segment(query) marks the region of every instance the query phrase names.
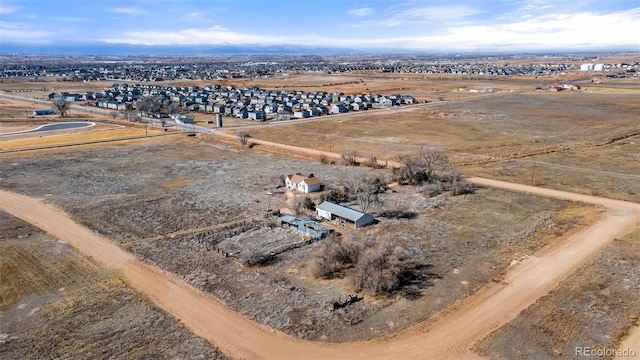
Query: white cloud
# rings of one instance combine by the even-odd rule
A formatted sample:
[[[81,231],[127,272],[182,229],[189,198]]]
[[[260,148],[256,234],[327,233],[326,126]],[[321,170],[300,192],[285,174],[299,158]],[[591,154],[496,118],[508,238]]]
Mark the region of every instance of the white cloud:
[[[523,2],[523,5],[518,9],[522,11],[540,10],[547,9],[551,8],[555,6],[554,2],[557,2],[557,0],[527,0]]]
[[[87,22],[91,21],[91,19],[82,17],[76,17],[66,16],[64,17],[54,17],[55,20],[65,22]]]
[[[144,11],[134,7],[130,7],[126,8],[113,8],[108,11],[119,13],[121,14],[134,15],[138,14],[142,14],[146,13]]]
[[[234,44],[266,44],[266,45],[290,43],[295,44],[303,42],[301,38],[288,37],[284,36],[268,36],[249,34],[245,34],[231,31],[221,26],[217,25],[206,29],[187,29],[169,32],[165,31],[134,31],[125,33],[120,37],[102,39],[108,43],[121,43],[141,45],[184,45],[207,44],[211,45]]]
[[[374,9],[367,7],[364,7],[360,8],[354,9],[347,11],[347,14],[358,17],[362,17],[370,15],[374,13]]]
[[[382,20],[361,22],[352,26],[355,27],[380,27],[378,26],[393,27],[403,25],[448,22],[459,21],[465,18],[482,13],[483,11],[475,8],[461,5],[455,6],[437,6],[417,7],[395,6],[388,10],[390,16]]]
[[[0,21],[0,32],[2,35],[2,41],[9,43],[48,44],[53,37],[53,34],[40,30],[35,30],[23,24]]]
[[[0,14],[9,14],[18,12],[20,8],[16,6],[6,5],[4,5],[0,3]]]
[[[204,29],[190,29],[166,31],[130,31],[118,37],[112,37],[102,40],[111,43],[120,43],[152,45],[205,44],[215,45],[226,44],[263,44],[268,45],[281,44],[338,47],[350,47],[364,49],[386,48],[391,49],[422,50],[474,50],[497,51],[540,50],[578,50],[603,49],[617,47],[640,48],[640,37],[635,33],[640,27],[640,6],[639,8],[605,14],[599,14],[590,12],[549,14],[524,18],[515,18],[510,22],[477,22],[471,23],[449,22],[450,26],[439,30],[436,36],[433,32],[421,33],[420,26],[411,31],[411,36],[394,36],[391,30],[388,37],[370,37],[353,35],[352,37],[330,37],[300,34],[293,36],[286,35],[272,36],[237,32],[220,26],[215,26]],[[419,12],[413,17],[420,19],[425,17],[425,12]],[[474,10],[469,10],[460,15],[471,14]]]
[[[192,12],[185,14],[186,17],[197,18],[195,17],[200,17],[202,14],[199,12]]]

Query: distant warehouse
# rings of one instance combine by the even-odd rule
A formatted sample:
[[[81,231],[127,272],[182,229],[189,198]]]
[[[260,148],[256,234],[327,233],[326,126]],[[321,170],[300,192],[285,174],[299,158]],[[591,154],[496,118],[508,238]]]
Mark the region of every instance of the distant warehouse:
[[[374,219],[372,215],[341,205],[326,201],[316,207],[316,209],[318,216],[330,220],[336,220],[347,223],[351,223],[357,228],[369,225],[373,223]]]

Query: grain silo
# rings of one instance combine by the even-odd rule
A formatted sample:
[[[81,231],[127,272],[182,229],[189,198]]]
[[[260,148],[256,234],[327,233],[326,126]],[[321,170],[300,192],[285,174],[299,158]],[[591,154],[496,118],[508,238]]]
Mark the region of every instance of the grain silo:
[[[580,66],[580,70],[583,71],[593,71],[594,69],[594,64],[583,64]]]
[[[604,71],[605,69],[605,65],[603,64],[595,64],[593,70],[596,71]]]

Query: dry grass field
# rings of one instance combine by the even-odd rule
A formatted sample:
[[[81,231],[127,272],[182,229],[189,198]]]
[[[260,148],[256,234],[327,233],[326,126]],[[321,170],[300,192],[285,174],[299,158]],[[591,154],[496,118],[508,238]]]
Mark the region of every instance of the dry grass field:
[[[295,124],[278,127],[264,127],[250,131],[253,137],[293,145],[313,148],[338,152],[355,149],[364,154],[375,153],[392,159],[398,155],[415,152],[421,146],[438,148],[447,151],[452,158],[477,155],[494,156],[550,146],[561,146],[579,142],[587,142],[606,137],[612,133],[639,129],[634,115],[640,110],[640,106],[635,100],[640,93],[640,89],[630,94],[612,94],[588,92],[572,92],[562,93],[530,92],[507,94],[500,94],[462,103],[453,103],[435,107],[383,112],[373,114],[359,113],[316,122]]]
[[[460,165],[459,169],[468,174],[505,179],[518,182],[531,183],[531,161],[549,162],[553,165],[539,164],[537,184],[625,199],[636,199],[638,167],[637,152],[638,136],[624,138],[630,134],[639,134],[640,128],[636,118],[640,105],[635,99],[640,95],[640,89],[624,82],[621,86],[604,87],[578,92],[553,93],[528,91],[520,93],[498,94],[480,99],[431,107],[383,112],[372,114],[361,113],[320,121],[251,129],[247,130],[253,138],[337,153],[354,150],[364,157],[374,154],[380,159],[396,160],[398,156],[417,153],[421,147],[432,147],[445,151],[453,162]],[[605,146],[599,146],[618,136],[624,139]],[[606,186],[610,174],[616,180]],[[480,163],[475,166],[461,166],[470,163]],[[562,168],[565,164],[578,169]],[[594,175],[600,180],[590,180]]]
[[[272,251],[283,245],[299,242],[302,235],[291,229],[271,228],[278,218],[263,216],[267,208],[280,209],[288,206],[286,193],[276,187],[280,175],[293,172],[314,173],[328,185],[340,186],[351,178],[369,175],[387,176],[385,170],[327,165],[288,158],[182,136],[121,145],[114,144],[72,151],[50,151],[47,156],[23,155],[4,155],[0,166],[3,188],[47,199],[70,213],[81,223],[116,241],[127,250],[223,300],[226,304],[257,321],[306,339],[340,341],[371,338],[404,328],[429,317],[502,275],[511,263],[533,253],[570,229],[590,223],[600,211],[596,208],[528,195],[484,188],[469,196],[428,198],[415,187],[395,187],[380,195],[381,203],[370,209],[379,219],[379,224],[357,231],[339,226],[343,238],[359,242],[379,242],[389,238],[401,239],[407,248],[426,250],[427,262],[416,271],[414,280],[387,297],[365,296],[365,300],[343,311],[330,313],[326,305],[354,291],[349,270],[344,278],[318,281],[311,273],[321,241],[279,254],[273,261],[256,268],[244,268],[237,263],[247,251]],[[409,210],[415,214],[413,219],[384,218],[380,213]],[[224,253],[240,252],[229,258],[222,256],[216,248]],[[211,239],[218,239],[214,249],[206,244]]]
[[[85,359],[108,358],[133,359],[222,359],[226,358],[206,341],[194,335],[187,329],[128,286],[114,274],[110,273],[80,254],[72,247],[5,213],[0,211],[0,330],[0,359]]]
[[[0,138],[0,150],[10,150],[25,149],[37,147],[61,145],[73,143],[99,141],[113,140],[131,137],[135,137],[156,134],[160,134],[160,130],[154,130],[147,131],[137,128],[125,128],[109,126],[104,126],[93,130],[75,131],[70,134],[65,131],[59,132],[47,132],[42,135],[20,135],[18,139],[13,139],[13,136]]]
[[[500,282],[510,265],[519,262],[570,231],[594,222],[600,216],[601,208],[483,187],[472,194],[431,198],[415,187],[397,185],[384,191],[370,209],[378,223],[361,231],[337,226],[340,239],[373,247],[392,240],[426,259],[403,286],[387,296],[372,296],[339,311],[329,312],[326,305],[353,292],[354,269],[347,267],[337,279],[316,279],[312,272],[323,241],[284,251],[258,267],[241,266],[242,258],[250,252],[268,253],[303,240],[295,230],[279,228],[273,210],[292,211],[292,199],[304,199],[279,187],[280,176],[296,172],[313,173],[331,187],[348,186],[351,181],[372,175],[390,181],[391,170],[340,166],[292,158],[220,142],[219,137],[174,135],[166,137],[34,152],[0,154],[0,188],[45,199],[69,212],[75,220],[109,238],[148,263],[154,264],[216,297],[249,318],[304,339],[332,342],[369,339],[400,330],[430,317],[493,281]],[[252,138],[337,153],[355,150],[361,156],[392,160],[427,147],[443,150],[461,173],[640,202],[640,140],[638,123],[640,84],[635,80],[608,80],[573,72],[557,77],[480,78],[409,74],[346,73],[337,75],[299,74],[273,79],[236,79],[219,83],[263,88],[409,94],[431,102],[443,97],[447,102],[375,112],[326,117],[316,121],[273,126],[259,124],[247,130]],[[120,356],[124,348],[136,357],[221,357],[213,349],[136,294],[117,278],[38,230],[0,212],[0,273],[1,279],[0,310],[10,325],[0,324],[0,358],[26,358],[38,351],[56,358],[77,350],[81,357]],[[637,319],[638,232],[618,240],[550,293],[476,347],[478,352],[490,358],[569,358],[573,345],[615,346]],[[125,122],[72,112],[71,120],[103,120],[100,126],[68,133],[0,138],[0,150],[141,135],[146,129]],[[62,118],[32,119],[28,114],[42,105],[0,99],[0,132],[23,130]],[[42,97],[52,91],[77,91],[109,88],[112,83],[39,82],[4,80],[0,89]],[[536,92],[534,87],[574,81],[582,85],[582,91]],[[498,89],[494,96],[452,91],[484,87]],[[196,123],[212,128],[213,115],[197,114]],[[257,123],[225,117],[224,126],[240,126]],[[399,211],[413,214],[409,220],[382,216]],[[117,309],[124,320],[112,323],[105,314]],[[151,333],[140,333],[137,328],[148,328]],[[122,345],[123,333],[130,341]],[[159,339],[142,346],[151,337]]]
[[[533,304],[512,321],[495,332],[476,346],[476,350],[486,357],[494,359],[569,358],[585,359],[590,357],[576,356],[575,348],[588,346],[599,349],[617,349],[625,335],[637,324],[640,311],[640,275],[637,270],[640,265],[640,230],[621,238],[617,239],[595,258],[557,286],[553,291]]]

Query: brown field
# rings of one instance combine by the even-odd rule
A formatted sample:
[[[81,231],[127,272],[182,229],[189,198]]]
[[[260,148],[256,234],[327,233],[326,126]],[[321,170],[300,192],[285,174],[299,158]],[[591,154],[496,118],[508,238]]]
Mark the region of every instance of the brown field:
[[[372,154],[381,159],[395,160],[398,156],[417,153],[421,147],[431,147],[443,150],[454,163],[460,164],[481,162],[476,166],[461,166],[460,170],[470,174],[501,178],[519,182],[530,183],[531,164],[529,160],[571,165],[580,168],[570,172],[562,168],[551,171],[542,163],[537,184],[627,199],[637,194],[637,136],[624,138],[630,134],[640,133],[636,115],[640,110],[640,103],[634,101],[640,93],[640,89],[624,85],[616,94],[598,89],[581,92],[551,93],[541,92],[529,92],[495,95],[475,100],[414,109],[384,111],[373,114],[357,114],[313,122],[246,129],[253,138],[336,153],[356,150],[360,156],[367,157]],[[600,180],[593,183],[587,179],[598,171],[611,172],[616,174],[601,173]],[[575,172],[580,172],[590,184],[575,181]],[[596,146],[606,143],[617,135],[624,139],[605,146]],[[608,180],[610,174],[616,179],[611,186],[599,186]],[[557,174],[567,173],[566,179]]]
[[[278,219],[262,217],[266,208],[276,209],[288,207],[285,191],[274,188],[280,174],[298,171],[315,174],[329,185],[338,186],[351,177],[385,172],[307,162],[254,151],[242,151],[227,145],[183,137],[134,143],[123,147],[115,144],[77,152],[55,151],[45,157],[6,155],[0,166],[4,188],[38,197],[47,196],[48,200],[64,208],[83,224],[116,241],[124,248],[150,263],[158,265],[200,289],[211,293],[250,318],[304,339],[340,341],[372,338],[404,328],[433,315],[501,275],[510,264],[538,250],[569,230],[590,223],[600,210],[567,202],[485,188],[472,195],[429,199],[413,187],[399,187],[381,194],[382,204],[371,207],[374,215],[389,211],[412,211],[416,215],[411,221],[379,217],[380,223],[360,231],[338,228],[345,238],[352,239],[383,239],[387,236],[404,240],[410,249],[429,249],[428,265],[420,269],[419,280],[388,297],[369,297],[342,313],[328,314],[326,304],[354,291],[348,279],[315,280],[311,273],[319,242],[279,254],[276,260],[254,270],[240,270],[234,259],[221,256],[217,251],[225,253],[258,249],[268,252],[280,246],[299,241],[300,235],[292,230],[250,225],[260,218],[267,226]],[[201,239],[221,235],[221,240],[212,252]],[[271,189],[274,194],[270,200],[264,189]],[[226,229],[212,234],[206,229]],[[18,173],[10,170],[17,167],[22,170]],[[234,234],[225,238],[225,230]]]
[[[126,358],[132,359],[149,358],[160,359],[187,358],[227,359],[203,339],[194,335],[176,320],[159,309],[141,295],[132,290],[115,274],[111,273],[80,254],[72,247],[5,213],[0,211],[0,300],[0,310],[2,318],[0,325],[0,359],[50,358],[69,359]]]
[[[372,114],[360,113],[320,121],[272,127],[264,127],[249,131],[253,137],[281,143],[324,150],[338,152],[355,149],[365,156],[370,153],[385,154],[384,158],[393,159],[398,155],[412,153],[422,146],[442,149],[454,158],[469,155],[495,156],[550,146],[561,146],[581,142],[587,142],[604,138],[614,132],[639,130],[635,115],[640,109],[640,104],[634,101],[640,93],[639,88],[632,95],[585,92],[552,93],[532,92],[493,95],[476,100],[415,109],[393,109]],[[609,120],[602,122],[603,115]]]
[[[478,344],[476,350],[484,356],[493,359],[524,359],[549,357],[554,358],[588,358],[576,356],[575,347],[585,347],[618,349],[621,341],[637,323],[640,310],[640,275],[637,270],[640,265],[640,230],[615,241],[603,251],[569,278],[562,282],[551,292],[524,311],[515,319]]]
[[[145,136],[145,134],[159,134],[162,132],[158,130],[154,131],[150,130],[146,132],[142,129],[132,128],[115,128],[112,126],[105,126],[106,129],[101,129],[78,131],[77,129],[70,134],[63,130],[62,134],[47,135],[61,132],[50,132],[40,133],[45,135],[34,135],[38,137],[32,137],[24,135],[19,135],[20,139],[12,140],[13,136],[0,138],[0,150],[8,150],[25,149],[37,147],[61,145],[73,143],[112,140],[140,136]]]

